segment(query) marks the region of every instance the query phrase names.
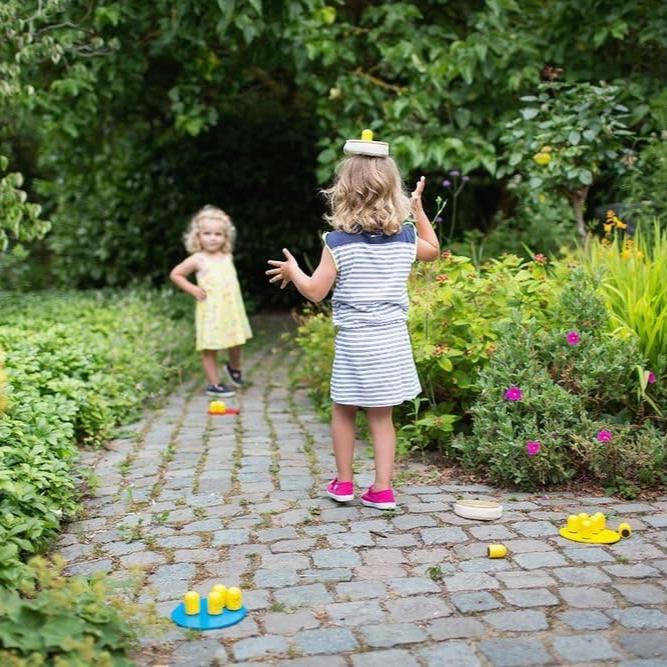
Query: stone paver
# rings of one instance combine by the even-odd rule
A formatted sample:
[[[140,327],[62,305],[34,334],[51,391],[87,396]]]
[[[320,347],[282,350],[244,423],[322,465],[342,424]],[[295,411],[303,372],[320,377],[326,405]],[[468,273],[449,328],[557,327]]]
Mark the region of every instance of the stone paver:
[[[555,492],[529,494],[488,488],[484,485],[407,483],[398,487],[399,510],[385,514],[354,502],[340,507],[321,493],[335,471],[327,425],[320,422],[303,388],[290,385],[290,372],[300,363],[289,342],[280,339],[286,320],[277,316],[258,323],[272,333],[270,343],[254,345],[246,354],[247,387],[228,402],[242,410],[237,417],[210,417],[199,383],[185,383],[161,406],[123,430],[130,435],[111,442],[107,449],[84,454],[104,483],[88,501],[85,518],[69,525],[57,542],[72,574],[112,573],[120,580],[142,571],[146,582],[137,595],[138,602],[156,601],[158,612],[166,617],[188,588],[205,595],[214,583],[242,586],[249,616],[223,633],[188,634],[171,625],[165,635],[146,636],[134,659],[140,667],[231,664],[339,667],[402,666],[516,667],[560,664],[667,665],[667,497],[639,502]],[[627,519],[636,532],[615,545],[584,545],[565,540],[557,534],[567,515],[580,511],[613,513],[612,525]],[[494,495],[505,504],[505,515],[498,522],[482,523],[459,518],[452,511],[452,502],[464,494]],[[365,442],[357,447],[358,486],[371,483],[373,466]],[[509,553],[506,559],[488,560],[485,549],[490,542],[504,542]],[[413,468],[402,463],[406,479]]]

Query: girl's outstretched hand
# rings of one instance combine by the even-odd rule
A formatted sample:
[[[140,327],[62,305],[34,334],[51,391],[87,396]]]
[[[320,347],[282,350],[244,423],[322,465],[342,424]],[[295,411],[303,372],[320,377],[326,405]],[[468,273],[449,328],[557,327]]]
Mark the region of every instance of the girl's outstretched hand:
[[[268,263],[276,268],[271,269],[266,271],[266,275],[271,276],[269,282],[272,283],[279,281],[281,281],[280,289],[284,289],[293,279],[293,272],[298,269],[298,264],[288,249],[283,248],[283,253],[287,259],[286,261],[272,260],[268,260]]]
[[[423,209],[422,208],[421,197],[426,184],[425,177],[421,175],[421,177],[417,183],[415,189],[411,194],[411,198],[410,200],[412,209],[415,214]]]

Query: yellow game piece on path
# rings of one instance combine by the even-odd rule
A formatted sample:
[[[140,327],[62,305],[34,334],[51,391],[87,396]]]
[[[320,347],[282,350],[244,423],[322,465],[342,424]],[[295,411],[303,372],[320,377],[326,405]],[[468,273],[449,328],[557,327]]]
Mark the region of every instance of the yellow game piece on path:
[[[599,512],[591,516],[585,513],[568,516],[567,524],[559,530],[559,534],[563,537],[570,540],[582,543],[595,544],[611,544],[617,542],[623,537],[627,537],[632,533],[629,524],[620,524],[618,532],[606,528],[606,520],[604,514]]]

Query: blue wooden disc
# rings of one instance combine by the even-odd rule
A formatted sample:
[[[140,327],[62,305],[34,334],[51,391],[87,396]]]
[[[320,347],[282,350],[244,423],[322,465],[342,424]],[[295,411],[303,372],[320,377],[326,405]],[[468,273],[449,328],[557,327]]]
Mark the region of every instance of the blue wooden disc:
[[[217,615],[212,615],[208,614],[206,598],[202,598],[200,604],[200,610],[199,614],[193,615],[186,615],[185,610],[184,603],[179,603],[174,609],[171,614],[171,620],[180,627],[202,630],[206,630],[217,629],[227,627],[235,624],[242,620],[247,614],[247,610],[243,605],[239,610],[233,611],[225,608],[221,614]]]

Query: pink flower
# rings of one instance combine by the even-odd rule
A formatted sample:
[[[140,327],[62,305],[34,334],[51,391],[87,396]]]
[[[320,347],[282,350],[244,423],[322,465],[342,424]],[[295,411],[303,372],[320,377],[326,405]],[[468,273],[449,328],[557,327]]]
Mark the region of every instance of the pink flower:
[[[511,401],[521,401],[523,394],[522,390],[516,386],[511,386],[505,391],[504,396],[505,399]]]
[[[581,339],[581,337],[579,333],[575,331],[571,331],[567,333],[566,338],[568,345],[573,346],[578,345]]]
[[[656,376],[654,372],[653,371],[649,371],[647,379],[648,384],[654,384],[656,381]]]
[[[541,449],[541,441],[527,441],[526,445],[526,449],[528,456],[533,456],[539,453]]]
[[[610,431],[606,429],[603,429],[598,432],[597,436],[597,440],[602,443],[606,443],[611,441],[613,436],[611,431]]]

